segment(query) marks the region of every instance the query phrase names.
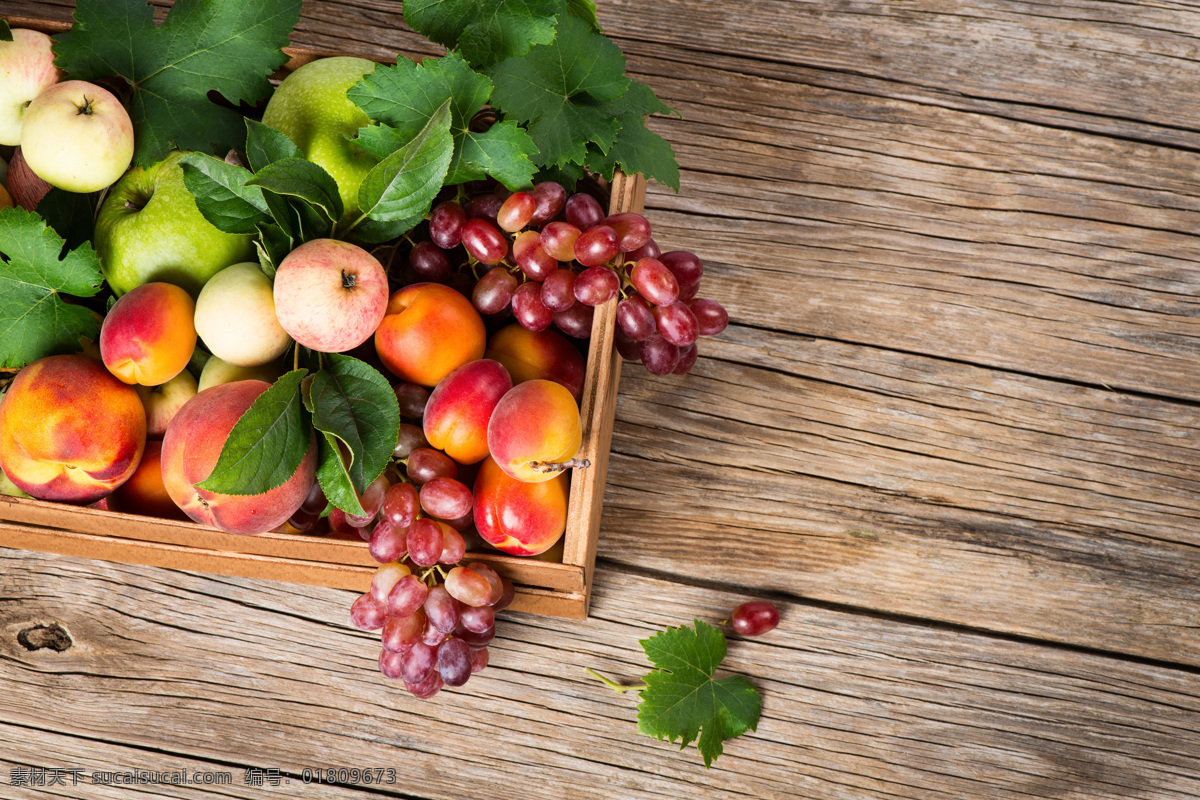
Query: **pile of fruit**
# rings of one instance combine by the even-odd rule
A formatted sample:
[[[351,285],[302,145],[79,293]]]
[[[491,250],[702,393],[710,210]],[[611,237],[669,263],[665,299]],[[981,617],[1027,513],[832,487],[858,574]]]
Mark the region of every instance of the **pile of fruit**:
[[[697,337],[719,333],[729,321],[721,305],[698,296],[702,263],[688,251],[662,252],[640,213],[606,214],[586,170],[610,178],[617,167],[678,181],[643,116],[665,110],[648,88],[624,77],[619,51],[601,34],[589,4],[569,4],[540,22],[536,40],[515,47],[506,33],[481,31],[467,22],[429,34],[451,50],[444,58],[384,67],[349,56],[312,60],[272,87],[265,78],[285,61],[280,49],[300,9],[297,1],[232,17],[227,3],[191,0],[211,12],[193,57],[254,62],[257,75],[231,74],[223,106],[189,83],[204,71],[160,65],[148,44],[124,72],[109,75],[105,50],[133,44],[112,41],[114,4],[79,0],[74,29],[56,39],[0,24],[0,143],[11,160],[0,196],[0,369],[19,372],[0,381],[0,487],[5,493],[197,522],[248,536],[268,531],[361,538],[380,568],[350,613],[356,627],[382,631],[381,671],[421,698],[462,683],[487,664],[496,613],[513,600],[513,584],[467,554],[484,542],[510,555],[540,555],[556,545],[566,526],[569,472],[582,467],[580,402],[595,308],[616,303],[616,348],[655,374],[685,373],[697,362]],[[555,75],[582,86],[549,123],[509,89],[542,81],[553,98]],[[120,5],[137,42],[155,42],[152,19]],[[596,56],[590,66],[561,67],[582,48]],[[413,27],[430,26],[416,5]]]

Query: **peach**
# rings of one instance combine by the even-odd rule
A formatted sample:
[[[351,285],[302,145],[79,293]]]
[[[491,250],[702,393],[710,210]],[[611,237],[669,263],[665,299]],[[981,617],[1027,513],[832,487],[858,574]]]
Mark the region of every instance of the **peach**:
[[[297,511],[307,496],[315,479],[317,448],[315,434],[311,438],[309,449],[296,472],[287,482],[261,495],[226,495],[201,489],[195,486],[209,477],[217,462],[228,435],[241,416],[270,385],[265,382],[249,380],[223,384],[202,391],[185,404],[169,425],[162,443],[162,470],[165,487],[171,499],[193,520],[233,533],[253,535],[277,528]]]
[[[582,422],[574,399],[568,390],[559,383],[543,379],[536,379],[515,385],[497,404],[489,421],[487,439],[490,454],[505,473],[520,481],[533,482],[548,481],[567,468],[579,465],[572,461],[582,442]]]
[[[113,374],[125,383],[155,386],[168,382],[186,368],[195,348],[197,336],[194,325],[195,303],[186,291],[172,284],[155,282],[139,286],[123,295],[109,311],[102,326],[99,344],[104,363]]]
[[[375,344],[378,355],[388,370],[403,380],[432,388],[458,367],[481,358],[485,350],[486,334],[482,318],[467,298],[445,285],[430,283],[417,283],[399,290],[390,297],[384,317],[375,334]]]
[[[491,457],[483,460],[474,487],[474,520],[477,531],[488,542],[501,551],[514,555],[535,555],[545,552],[560,539],[565,529],[568,497],[568,477],[564,471],[550,476],[551,480],[534,483],[518,481],[505,473]]]
[[[110,510],[163,518],[185,520],[186,516],[170,497],[165,488],[161,466],[162,442],[154,440],[147,442],[141,461],[132,475],[107,498],[107,506]]]
[[[480,461],[488,455],[487,433],[489,420],[497,403],[513,386],[512,380],[503,366],[495,360],[481,359],[464,365],[450,373],[434,388],[426,404],[423,419],[424,436],[430,445],[444,452],[459,464],[472,464]]]
[[[81,355],[50,356],[30,364],[17,375],[0,404],[0,468],[19,489],[39,499],[89,504],[109,494],[133,474],[141,458],[146,440],[146,414],[136,391],[113,377],[100,362]]]
[[[538,332],[528,330],[519,324],[512,324],[497,331],[488,342],[485,357],[498,361],[507,369],[515,385],[533,379],[552,380],[565,386],[577,400],[581,397],[585,374],[585,363],[582,355],[571,342],[551,329]]]
[[[198,392],[197,380],[186,369],[164,384],[153,386],[137,386],[136,388],[146,410],[147,420],[147,437],[161,440],[170,422],[186,402]]]

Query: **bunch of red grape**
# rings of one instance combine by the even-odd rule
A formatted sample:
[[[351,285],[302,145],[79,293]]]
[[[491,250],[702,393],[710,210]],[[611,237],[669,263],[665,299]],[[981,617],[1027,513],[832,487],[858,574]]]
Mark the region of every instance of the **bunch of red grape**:
[[[618,297],[616,345],[623,358],[641,361],[652,374],[687,373],[698,359],[697,338],[722,332],[729,318],[720,303],[697,296],[704,267],[698,257],[687,251],[662,252],[651,236],[651,226],[644,216],[632,212],[607,215],[592,195],[580,191],[569,195],[559,183],[546,181],[503,197],[503,188],[475,196],[464,204],[450,199],[433,207],[428,223],[428,240],[414,244],[407,264],[419,279],[455,284],[454,251],[460,244],[478,281],[463,288],[479,312],[489,318],[509,311],[523,327],[536,332],[554,325],[571,337],[589,339],[595,307]]]
[[[473,494],[465,481],[467,468],[428,444],[420,423],[430,392],[415,384],[401,382],[394,386],[402,418],[392,466],[368,486],[359,499],[365,516],[353,516],[333,507],[328,522],[332,534],[356,534],[367,542],[370,554],[381,565],[373,577],[369,591],[355,600],[351,608],[351,622],[361,630],[383,632],[379,668],[387,678],[403,679],[406,687],[416,698],[430,698],[444,686],[459,687],[488,664],[487,646],[495,636],[495,613],[508,606],[514,597],[514,585],[482,562],[461,563],[468,548],[463,532],[472,526]],[[298,531],[313,530],[327,501],[318,483],[290,523]]]

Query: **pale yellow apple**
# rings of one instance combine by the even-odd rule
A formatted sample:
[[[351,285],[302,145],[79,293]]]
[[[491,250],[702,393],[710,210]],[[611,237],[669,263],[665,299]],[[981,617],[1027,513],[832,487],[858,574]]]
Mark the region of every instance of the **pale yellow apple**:
[[[22,155],[32,171],[51,185],[70,192],[84,193],[100,190],[115,183],[130,165],[134,150],[134,134],[130,117],[118,98],[104,88],[82,81],[66,81],[47,88],[34,98],[24,113],[21,130]]]
[[[262,271],[257,263],[245,262],[225,268],[212,277],[202,289],[196,302],[195,321],[196,330],[206,347],[213,355],[234,366],[253,367],[277,360],[293,341],[280,325],[276,316],[272,282]]]
[[[253,367],[237,367],[215,356],[211,356],[202,370],[198,386],[200,392],[217,385],[246,380],[258,380],[272,383],[284,373],[284,366],[280,360]]]
[[[170,422],[181,407],[198,392],[198,381],[185,369],[166,383],[156,386],[136,386],[145,408],[147,417],[147,437],[152,438],[161,438]]]

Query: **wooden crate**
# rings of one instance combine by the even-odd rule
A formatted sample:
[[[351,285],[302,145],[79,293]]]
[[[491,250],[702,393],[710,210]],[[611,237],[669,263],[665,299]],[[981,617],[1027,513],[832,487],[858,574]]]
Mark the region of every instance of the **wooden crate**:
[[[365,591],[376,568],[363,542],[314,536],[267,533],[251,537],[226,533],[208,526],[0,495],[0,546],[146,565]],[[579,619],[587,617],[620,370],[620,358],[613,345],[615,300],[598,308],[594,319],[581,406],[584,439],[578,457],[590,460],[590,468],[572,470],[567,522],[560,563],[488,552],[470,554],[513,580],[518,590],[511,609],[533,613]],[[641,177],[617,174],[608,186],[610,213],[644,210],[645,184]],[[70,25],[9,15],[9,25],[52,33],[65,31]],[[289,72],[314,59],[334,53],[287,47],[291,59],[284,69]]]

